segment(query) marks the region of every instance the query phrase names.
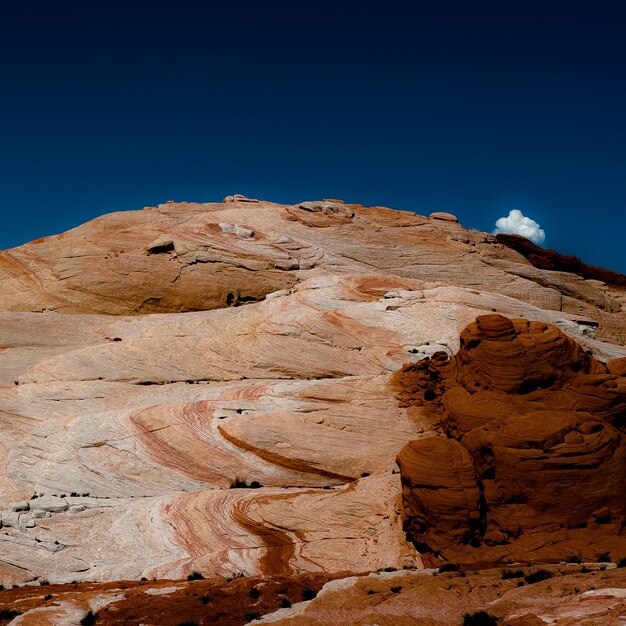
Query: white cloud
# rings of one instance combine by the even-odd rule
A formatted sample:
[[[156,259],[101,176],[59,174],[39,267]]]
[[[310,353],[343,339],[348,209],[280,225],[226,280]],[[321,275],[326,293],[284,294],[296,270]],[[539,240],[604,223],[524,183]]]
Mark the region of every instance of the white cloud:
[[[514,209],[510,211],[508,216],[499,218],[496,222],[496,228],[492,234],[517,234],[522,236],[539,245],[543,243],[545,239],[545,232],[536,221],[523,215],[519,209]]]

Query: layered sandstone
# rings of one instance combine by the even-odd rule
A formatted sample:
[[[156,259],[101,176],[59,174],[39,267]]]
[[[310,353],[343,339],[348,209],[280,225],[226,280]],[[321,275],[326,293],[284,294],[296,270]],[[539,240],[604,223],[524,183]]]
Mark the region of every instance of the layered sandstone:
[[[420,567],[422,559],[402,530],[402,485],[394,459],[405,444],[439,434],[440,413],[413,402],[398,402],[393,386],[399,368],[442,352],[451,357],[461,346],[459,334],[480,315],[493,312],[557,327],[615,379],[623,375],[625,328],[623,289],[572,274],[539,269],[489,235],[466,229],[450,215],[429,216],[327,200],[288,206],[233,196],[220,203],[171,203],[102,217],[71,231],[0,253],[0,515],[0,582],[6,586],[44,579],[53,583],[185,576],[197,569],[207,575],[366,572],[392,567]],[[610,467],[622,444],[609,454],[618,424],[612,416],[598,443]],[[433,481],[445,455],[440,454],[428,470]]]
[[[462,332],[460,349],[452,358],[443,352],[404,368],[396,375],[402,404],[419,406],[435,415],[442,433],[422,437],[407,444],[397,458],[402,475],[408,534],[421,550],[454,561],[498,562],[531,559],[557,560],[569,554],[581,554],[591,561],[603,553],[626,554],[626,536],[622,535],[626,518],[626,489],[623,479],[626,468],[626,379],[623,375],[624,358],[604,364],[552,325],[492,314],[480,316]]]
[[[523,568],[519,570],[521,578],[501,579],[501,569],[439,574],[435,571],[374,573],[367,576],[357,576],[328,582],[313,601],[269,613],[260,622],[254,621],[247,624],[270,624],[274,626],[319,626],[330,624],[397,626],[463,626],[465,616],[479,614],[491,616],[494,621],[475,621],[474,624],[496,624],[500,626],[543,626],[548,623],[563,626],[617,626],[622,623],[626,608],[626,588],[622,569],[597,571],[597,566],[589,564],[586,570],[594,568],[593,572],[581,573],[582,567],[550,567],[545,570],[550,577],[542,582],[526,583],[524,578],[538,569]]]
[[[90,609],[97,617],[96,624],[139,626],[179,626],[183,623],[203,625],[238,626],[264,624],[279,626],[327,626],[335,624],[397,626],[462,626],[465,615],[487,614],[498,620],[498,626],[542,626],[549,623],[564,626],[620,626],[626,611],[626,588],[622,569],[615,569],[613,565],[590,564],[549,566],[544,569],[523,567],[513,571],[516,577],[502,579],[503,570],[497,569],[456,573],[439,573],[435,570],[378,572],[349,576],[343,575],[305,574],[202,580],[119,581],[114,583],[88,583],[26,587],[1,592],[2,608],[20,613],[13,623],[25,626],[56,626],[77,625]],[[525,582],[541,578],[541,571],[550,578],[537,582]]]
[[[260,300],[268,293],[287,288],[307,278],[338,273],[396,276],[418,280],[429,286],[457,286],[505,295],[541,308],[589,318],[601,325],[601,336],[625,343],[621,313],[624,297],[623,284],[613,287],[597,280],[586,280],[573,273],[537,269],[518,252],[487,234],[465,229],[452,215],[435,213],[428,218],[408,211],[394,211],[379,207],[368,208],[339,201],[304,202],[290,207],[231,195],[221,203],[168,203],[142,210],[108,214],[60,235],[44,238],[0,254],[0,282],[3,292],[2,311],[47,311],[125,315],[205,310]]]

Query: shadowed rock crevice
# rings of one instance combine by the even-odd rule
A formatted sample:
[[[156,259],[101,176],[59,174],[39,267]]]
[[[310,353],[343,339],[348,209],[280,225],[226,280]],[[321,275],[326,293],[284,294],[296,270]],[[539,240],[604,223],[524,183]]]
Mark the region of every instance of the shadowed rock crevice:
[[[599,552],[619,549],[626,553],[625,521],[626,495],[623,478],[626,467],[626,445],[624,429],[626,406],[626,379],[623,375],[623,358],[605,366],[552,325],[494,315],[480,316],[462,332],[459,351],[452,359],[443,353],[404,367],[394,378],[400,405],[420,407],[434,416],[440,432],[408,443],[398,456],[402,479],[407,535],[421,551],[459,562],[495,562],[504,560],[565,558],[565,553],[583,553],[590,560]]]

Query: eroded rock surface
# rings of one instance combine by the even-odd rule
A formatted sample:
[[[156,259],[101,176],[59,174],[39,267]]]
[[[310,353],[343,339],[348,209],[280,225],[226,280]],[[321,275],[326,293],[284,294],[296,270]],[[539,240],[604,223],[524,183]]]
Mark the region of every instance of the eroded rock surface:
[[[614,564],[584,564],[512,569],[516,577],[503,579],[501,569],[438,574],[436,570],[404,570],[355,575],[300,574],[203,580],[119,581],[115,583],[88,583],[24,587],[0,592],[0,606],[20,613],[13,623],[25,626],[74,626],[90,609],[97,617],[96,624],[139,626],[180,626],[182,619],[201,625],[236,626],[270,624],[277,626],[369,626],[462,626],[465,615],[490,614],[500,626],[620,626],[626,611],[626,588],[622,569],[615,569]],[[539,582],[526,582],[534,575]]]
[[[623,478],[626,471],[626,379],[623,375],[623,358],[604,365],[554,326],[491,314],[480,316],[462,332],[460,349],[452,358],[443,352],[403,368],[396,376],[401,404],[418,406],[436,416],[442,433],[421,437],[405,445],[398,458],[402,476],[408,534],[421,550],[453,561],[468,562],[566,558],[566,554],[581,554],[588,559],[613,551],[626,552],[626,488]]]
[[[541,270],[487,234],[465,229],[450,215],[425,216],[378,207],[368,208],[331,199],[285,206],[234,195],[219,203],[168,203],[140,211],[110,214],[65,233],[0,253],[0,582],[6,586],[46,579],[53,583],[185,576],[197,569],[207,575],[366,572],[383,568],[420,566],[422,561],[402,529],[401,485],[394,458],[407,443],[435,434],[439,416],[421,405],[399,404],[390,385],[399,368],[443,351],[450,356],[459,350],[459,333],[480,314],[493,312],[557,326],[617,376],[624,375],[624,290],[562,272]]]
[[[305,279],[335,273],[361,273],[371,275],[391,275],[423,281],[427,286],[459,286],[502,294],[547,309],[589,318],[600,326],[598,336],[626,343],[621,315],[625,282],[586,280],[574,273],[535,268],[523,255],[489,235],[463,228],[450,213],[432,213],[430,219],[411,212],[349,204],[334,200],[306,202],[288,206],[233,195],[221,203],[167,203],[141,210],[107,214],[65,233],[41,239],[0,253],[0,280],[3,311],[49,311],[125,315],[206,310],[261,300],[269,293],[289,287]],[[567,265],[553,268],[573,270]]]

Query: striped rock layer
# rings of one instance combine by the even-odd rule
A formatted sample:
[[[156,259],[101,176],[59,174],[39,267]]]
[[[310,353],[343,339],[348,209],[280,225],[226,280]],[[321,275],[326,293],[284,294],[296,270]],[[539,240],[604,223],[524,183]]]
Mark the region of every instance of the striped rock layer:
[[[283,205],[233,196],[220,203],[172,203],[104,216],[67,232],[0,253],[0,584],[7,586],[45,579],[53,583],[149,578],[183,578],[195,570],[209,576],[368,572],[386,568],[421,567],[422,558],[403,528],[406,505],[396,456],[409,442],[442,440],[442,410],[398,396],[397,374],[404,365],[454,356],[465,340],[462,330],[479,316],[495,312],[505,318],[524,318],[540,324],[560,347],[574,341],[606,379],[607,363],[626,356],[625,292],[620,286],[566,272],[535,267],[525,256],[486,234],[464,228],[449,214],[425,217],[416,213],[330,201]],[[427,472],[441,472],[448,457],[458,458],[463,489],[474,494],[468,448],[438,452]],[[583,441],[566,445],[596,446],[607,459],[621,459],[611,421],[600,436],[577,429]],[[472,411],[447,427],[454,442],[482,425]],[[510,355],[503,359],[504,395],[514,375]],[[462,385],[487,373],[470,362]],[[503,430],[494,441],[495,450],[508,435]]]

